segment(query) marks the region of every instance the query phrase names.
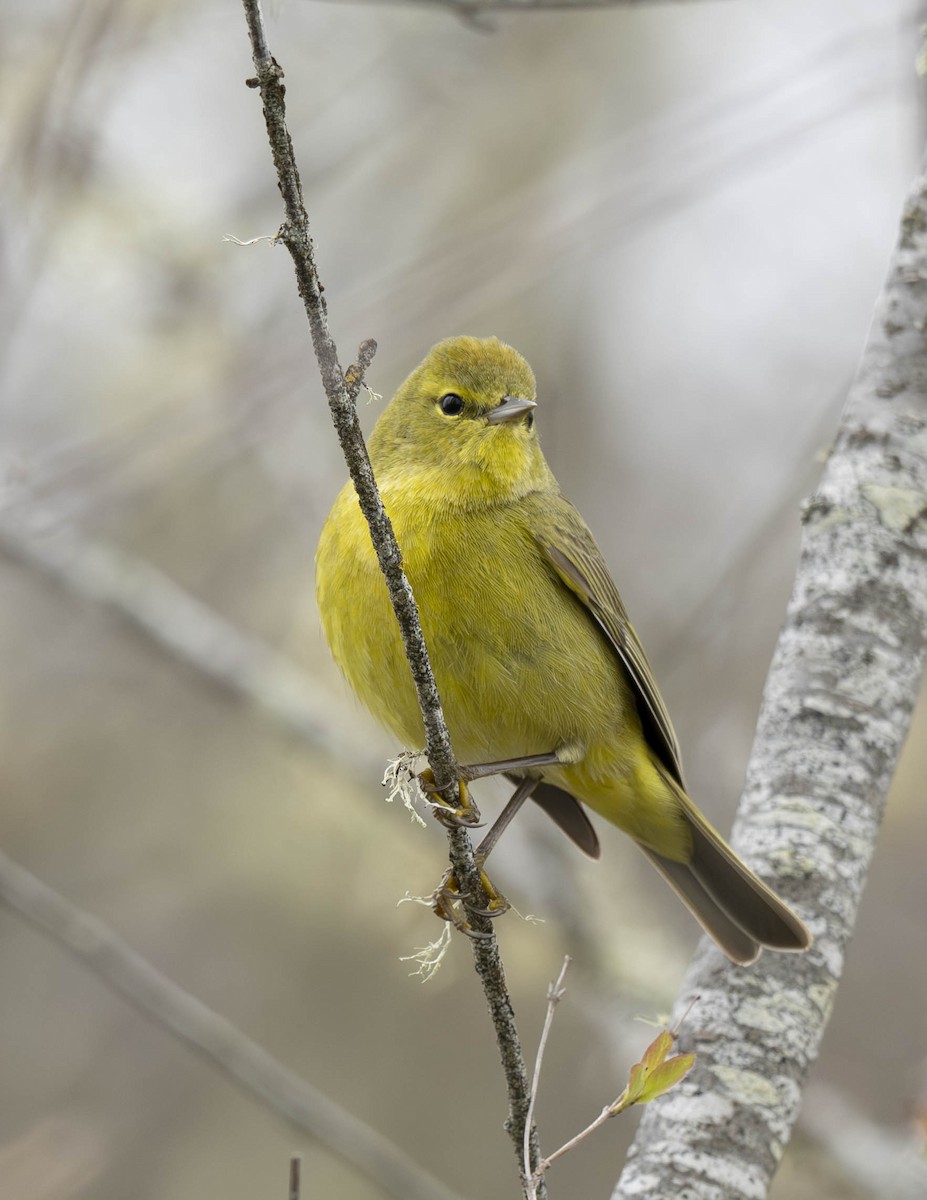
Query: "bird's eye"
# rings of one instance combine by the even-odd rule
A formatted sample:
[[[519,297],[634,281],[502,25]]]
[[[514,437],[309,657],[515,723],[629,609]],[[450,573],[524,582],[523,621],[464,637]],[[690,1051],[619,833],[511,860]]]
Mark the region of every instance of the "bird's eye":
[[[464,405],[464,401],[459,395],[452,393],[448,393],[441,397],[439,401],[439,406],[444,415],[453,416],[459,415],[463,411]]]
[[[533,411],[529,411],[526,418],[526,424],[528,429],[532,429],[534,424],[534,415]]]

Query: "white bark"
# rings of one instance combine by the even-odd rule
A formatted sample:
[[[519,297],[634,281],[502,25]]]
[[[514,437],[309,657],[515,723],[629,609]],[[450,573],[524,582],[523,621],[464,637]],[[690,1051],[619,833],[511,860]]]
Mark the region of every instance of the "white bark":
[[[905,208],[898,245],[862,360],[821,485],[805,507],[803,539],[795,587],[769,675],[734,838],[737,850],[797,908],[817,937],[812,950],[803,956],[767,953],[753,969],[736,969],[704,939],[685,979],[676,1014],[701,997],[682,1029],[680,1049],[698,1053],[697,1066],[680,1086],[647,1109],[613,1199],[763,1200],[794,1122],[804,1083],[830,1013],[893,771],[908,728],[923,669],[927,605],[927,172],[917,179]]]

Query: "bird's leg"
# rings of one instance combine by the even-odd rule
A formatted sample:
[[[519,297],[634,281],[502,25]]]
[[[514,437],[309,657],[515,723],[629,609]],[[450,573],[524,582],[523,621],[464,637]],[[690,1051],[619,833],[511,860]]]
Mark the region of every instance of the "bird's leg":
[[[566,759],[557,751],[492,762],[460,766],[458,783],[459,805],[455,808],[445,804],[441,799],[435,786],[435,777],[430,769],[421,772],[418,778],[422,788],[431,798],[436,818],[447,826],[477,827],[480,822],[480,814],[469,793],[468,784],[474,780],[495,775],[560,764]]]
[[[525,778],[519,782],[514,792],[499,816],[484,836],[474,852],[477,865],[481,868],[501,836],[540,782],[539,778]]]
[[[510,905],[503,895],[493,884],[483,869],[486,859],[501,835],[537,786],[539,779],[527,778],[520,781],[509,801],[476,849],[474,855],[483,887],[489,899],[488,907],[483,909],[470,906],[470,910],[486,917],[494,918],[508,910]],[[450,920],[462,932],[475,937],[476,933],[458,913],[455,906],[461,899],[458,881],[452,871],[448,871],[433,895],[432,907],[436,914],[446,920]]]
[[[560,752],[555,751],[493,762],[467,765],[459,767],[460,778],[468,782],[493,775],[512,772],[519,773],[528,769],[556,765],[565,761]]]

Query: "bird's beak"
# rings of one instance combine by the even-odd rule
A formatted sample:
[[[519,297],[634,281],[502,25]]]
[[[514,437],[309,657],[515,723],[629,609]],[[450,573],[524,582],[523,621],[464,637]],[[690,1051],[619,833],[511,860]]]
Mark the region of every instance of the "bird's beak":
[[[486,420],[491,424],[506,424],[515,421],[537,407],[536,402],[531,400],[508,396],[503,398],[500,404],[486,413]]]

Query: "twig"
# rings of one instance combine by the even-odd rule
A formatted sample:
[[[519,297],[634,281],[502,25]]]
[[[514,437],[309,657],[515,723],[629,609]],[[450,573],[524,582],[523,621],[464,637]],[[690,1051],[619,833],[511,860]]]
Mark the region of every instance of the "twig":
[[[291,1156],[289,1175],[288,1200],[300,1200],[301,1186],[301,1158],[297,1155]]]
[[[0,901],[44,931],[148,1017],[202,1053],[242,1087],[353,1166],[397,1200],[461,1200],[460,1196],[417,1164],[388,1139],[358,1119],[279,1062],[229,1022],[161,973],[100,921],[77,908],[0,851]]]
[[[315,254],[292,145],[285,119],[285,90],[282,70],[269,52],[259,0],[243,0],[257,76],[247,84],[260,89],[271,150],[285,207],[285,219],[276,237],[286,246],[291,255],[333,421],[389,591],[420,700],[425,730],[427,756],[441,790],[456,784],[458,772],[419,621],[416,603],[402,568],[401,555],[390,522],[379,497],[353,401],[362,380],[362,370],[355,368],[349,384],[344,377],[328,324],[327,309],[315,261]],[[359,349],[358,363],[370,364],[377,344],[369,339]]]
[[[583,1129],[549,1155],[544,1157],[538,1167],[538,1171],[546,1172],[553,1163],[573,1149],[609,1120],[616,1115],[613,1103],[605,1106],[599,1115]]]
[[[400,551],[376,486],[353,401],[376,346],[371,340],[363,343],[346,381],[331,334],[294,152],[285,117],[285,90],[282,70],[270,53],[259,0],[243,0],[256,76],[247,84],[260,89],[269,141],[285,209],[285,219],[277,235],[291,254],[333,420],[388,588],[415,684],[424,723],[427,757],[439,788],[451,802],[456,802],[457,764],[452,750],[412,591],[403,571]],[[475,963],[490,1009],[508,1089],[509,1111],[506,1127],[514,1143],[519,1169],[529,1100],[525,1066],[496,939],[489,919],[470,911],[470,922],[478,937],[471,940]],[[464,828],[448,830],[449,857],[467,908],[485,908],[488,903],[474,859],[472,845]],[[529,1132],[532,1161],[537,1163],[538,1147],[536,1131]]]
[[[534,1115],[544,1054],[556,1009],[565,992],[563,982],[572,958],[566,955],[556,981],[548,987],[548,1005],[538,1047],[533,1073],[523,1150],[524,1175],[528,1200],[533,1200],[537,1193],[536,1188],[535,1168],[531,1165],[530,1147],[528,1137],[528,1129],[534,1127]]]
[[[696,991],[703,996],[697,1027],[684,1026],[684,1039],[700,1055],[696,1068],[668,1102],[652,1105],[644,1116],[613,1200],[764,1196],[797,1114],[804,1083],[829,1017],[889,785],[919,689],[927,643],[927,344],[927,167],[913,186],[902,218],[900,239],[835,444],[817,491],[805,508],[800,562],[795,587],[769,675],[736,830],[734,847],[799,905],[817,937],[813,949],[802,957],[768,954],[750,971],[729,969],[703,940],[684,983],[679,1007]]]
[[[490,920],[476,913],[470,913],[470,922],[476,932],[489,935],[471,941],[475,967],[481,981],[489,1008],[508,1090],[509,1113],[504,1125],[513,1142],[520,1173],[522,1153],[527,1127],[531,1162],[534,1170],[540,1160],[539,1141],[536,1127],[528,1124],[529,1096],[526,1068],[514,1018],[514,1010],[508,992],[500,953]],[[479,873],[473,861],[472,847],[465,829],[457,828],[448,831],[451,861],[462,891],[476,897],[483,893]],[[546,1200],[546,1185],[542,1183],[537,1192],[537,1200]]]
[[[625,1112],[634,1105],[651,1103],[677,1086],[691,1070],[695,1060],[693,1054],[669,1055],[678,1039],[679,1024],[671,1030],[663,1029],[645,1050],[641,1059],[632,1065],[626,1087],[616,1099],[604,1107],[596,1118],[551,1154],[544,1157],[529,1180],[527,1200],[534,1200],[534,1189],[553,1163],[580,1144],[610,1119]],[[695,999],[683,1015],[683,1020],[695,1003]],[[562,995],[562,991],[556,998],[555,1003]]]

